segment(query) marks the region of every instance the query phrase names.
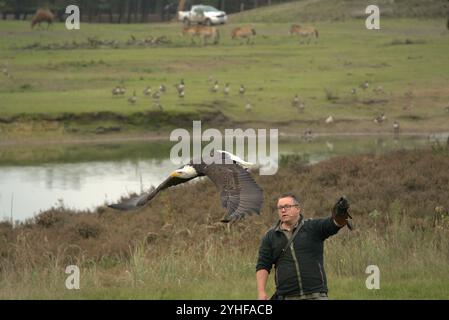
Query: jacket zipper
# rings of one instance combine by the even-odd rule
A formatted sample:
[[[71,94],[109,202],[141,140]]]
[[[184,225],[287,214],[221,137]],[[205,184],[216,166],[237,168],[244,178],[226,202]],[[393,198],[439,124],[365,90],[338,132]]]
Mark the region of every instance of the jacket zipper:
[[[299,289],[300,295],[303,295],[302,281],[301,278],[299,266],[298,260],[295,253],[293,243],[293,241],[290,246],[291,251],[293,259],[294,259],[296,272],[297,273],[297,277]]]

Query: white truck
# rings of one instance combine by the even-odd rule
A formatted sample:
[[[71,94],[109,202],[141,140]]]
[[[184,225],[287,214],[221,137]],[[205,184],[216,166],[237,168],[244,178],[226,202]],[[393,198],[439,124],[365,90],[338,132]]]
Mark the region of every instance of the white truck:
[[[184,25],[198,24],[202,24],[210,26],[210,25],[223,24],[227,22],[227,17],[226,13],[215,8],[211,6],[203,5],[193,5],[190,11],[178,11],[178,20],[184,23]]]

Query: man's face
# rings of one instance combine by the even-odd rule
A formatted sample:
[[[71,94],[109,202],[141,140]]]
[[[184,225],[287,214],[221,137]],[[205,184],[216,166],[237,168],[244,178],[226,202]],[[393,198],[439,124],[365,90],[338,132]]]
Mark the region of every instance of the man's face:
[[[301,210],[298,204],[296,204],[294,199],[290,197],[287,197],[283,198],[279,198],[277,206],[278,210],[279,218],[283,223],[294,223],[298,220],[299,216]],[[289,209],[288,208],[287,210],[288,206],[292,206]]]

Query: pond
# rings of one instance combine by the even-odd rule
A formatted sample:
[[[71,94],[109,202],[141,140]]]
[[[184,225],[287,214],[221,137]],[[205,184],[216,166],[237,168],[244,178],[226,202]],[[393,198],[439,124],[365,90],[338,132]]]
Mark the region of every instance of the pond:
[[[61,207],[80,210],[95,210],[96,207],[115,202],[131,193],[138,193],[162,182],[172,170],[179,167],[170,161],[169,156],[172,144],[168,143],[136,141],[123,143],[60,145],[5,147],[0,148],[0,219],[24,220],[52,207]],[[430,138],[426,136],[402,136],[398,139],[388,136],[319,137],[309,141],[299,138],[279,141],[279,155],[297,154],[306,162],[311,164],[340,155],[367,153],[384,153],[394,150],[426,148],[436,141],[446,144],[447,133]]]

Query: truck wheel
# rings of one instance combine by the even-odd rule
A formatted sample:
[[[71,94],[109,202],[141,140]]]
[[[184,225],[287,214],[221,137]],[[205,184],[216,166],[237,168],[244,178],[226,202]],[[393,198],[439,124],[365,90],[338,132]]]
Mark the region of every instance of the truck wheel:
[[[190,26],[190,20],[189,22],[188,18],[184,18],[183,22],[185,26]]]
[[[211,20],[210,19],[206,19],[205,21],[205,25],[207,26],[211,26],[212,24]]]

